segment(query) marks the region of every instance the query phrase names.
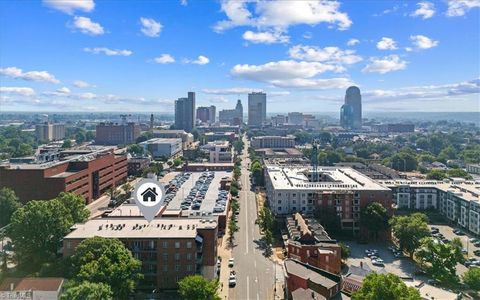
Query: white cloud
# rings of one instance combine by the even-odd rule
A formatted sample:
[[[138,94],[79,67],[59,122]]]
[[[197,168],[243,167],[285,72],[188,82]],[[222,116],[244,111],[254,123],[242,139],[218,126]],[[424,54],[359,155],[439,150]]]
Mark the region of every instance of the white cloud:
[[[0,69],[0,74],[4,75],[9,77],[22,79],[30,81],[42,81],[54,83],[59,83],[59,80],[56,79],[54,75],[51,74],[46,71],[35,71],[23,72],[22,69],[15,67],[6,67],[8,68],[4,68]]]
[[[82,93],[77,95],[79,99],[80,98],[83,99],[88,99],[88,100],[92,99],[97,98],[97,95],[93,93],[89,92],[85,92],[87,93]]]
[[[207,99],[210,103],[214,104],[227,103],[228,101],[229,100],[222,96],[213,96],[215,97],[210,97]]]
[[[347,46],[352,46],[356,45],[360,43],[361,42],[357,39],[351,38],[353,39],[349,39],[347,43]]]
[[[390,9],[386,9],[380,13],[373,14],[373,16],[378,17],[384,15],[390,14],[395,12],[400,8],[398,7],[400,6],[396,5],[394,6]]]
[[[92,86],[92,85],[85,81],[79,80],[75,80],[73,83],[74,86],[80,88],[87,88]]]
[[[151,18],[145,18],[143,17],[139,19],[142,25],[141,32],[147,36],[152,37],[158,37],[162,29],[162,24],[158,22]]]
[[[433,3],[431,2],[426,1],[422,1],[422,2],[417,3],[418,8],[412,13],[411,12],[411,16],[416,17],[422,17],[422,19],[427,19],[432,17],[435,13],[435,7]]]
[[[439,99],[445,97],[449,97],[473,94],[480,94],[480,78],[464,82],[450,84],[425,86],[407,87],[391,90],[375,90],[363,92],[362,94],[367,101],[376,100],[394,101],[401,100],[412,100],[412,101],[420,99]]]
[[[231,74],[236,77],[256,81],[269,83],[275,86],[280,87],[300,88],[309,89],[342,88],[351,80],[344,78],[320,79],[312,78],[317,75],[329,71],[337,71],[339,67],[318,62],[312,62],[287,60],[289,61],[281,61],[271,62],[261,65],[236,65],[231,69]]]
[[[377,41],[376,47],[380,50],[393,50],[397,49],[396,42],[392,38],[386,37],[382,37],[382,38],[378,43]]]
[[[301,36],[305,39],[311,39],[313,36],[314,35],[310,32],[306,32]]]
[[[70,89],[66,87],[63,87],[56,90],[58,91],[56,92],[64,94],[69,94],[71,93]]]
[[[446,13],[447,16],[451,17],[462,16],[466,14],[470,9],[475,8],[480,8],[480,0],[449,0],[448,3],[448,9]]]
[[[391,55],[381,58],[370,58],[370,62],[367,66],[362,69],[362,72],[367,73],[378,73],[383,74],[394,71],[406,69],[407,62],[400,59],[399,55]]]
[[[85,17],[81,17],[75,16],[74,19],[73,28],[80,30],[82,33],[90,35],[101,35],[105,32],[103,27],[98,23],[92,22],[91,18]]]
[[[316,25],[322,23],[336,24],[340,30],[348,29],[352,23],[347,14],[339,11],[340,3],[335,1],[260,1],[252,3],[247,0],[224,0],[221,4],[221,10],[227,15],[227,20],[220,21],[214,27],[215,31],[220,32],[234,27],[243,26],[250,26],[258,28],[273,28],[279,31],[286,31],[288,27],[301,24],[312,25]],[[251,12],[248,6],[255,6]]]
[[[288,91],[276,91],[272,92],[267,92],[268,96],[271,97],[282,97],[290,95],[290,92]]]
[[[183,6],[187,6],[188,5],[188,1],[186,0],[180,0],[180,4]]]
[[[184,59],[183,62],[186,63],[192,64],[203,65],[208,64],[210,61],[208,57],[201,55],[200,54],[196,60],[194,60]]]
[[[256,44],[261,43],[265,44],[282,43],[288,43],[289,41],[289,36],[285,35],[284,35],[280,32],[257,32],[247,31],[242,35],[243,39]]]
[[[0,87],[0,93],[13,94],[24,96],[31,96],[35,95],[35,91],[31,88],[27,87]]]
[[[324,62],[330,64],[341,65],[345,64],[347,65],[354,64],[361,61],[362,59],[361,57],[355,54],[355,50],[343,50],[337,47],[328,47],[322,48],[311,46],[296,45],[289,49],[289,56],[294,59],[300,60],[320,62]]]
[[[76,11],[90,12],[94,10],[95,4],[93,0],[43,0],[43,4],[48,7],[61,11],[67,14],[72,15]]]
[[[421,35],[413,35],[415,36],[410,36],[410,39],[415,47],[418,49],[429,49],[435,47],[440,43],[425,36]]]
[[[174,57],[173,57],[169,54],[161,54],[160,56],[153,59],[155,63],[161,64],[165,64],[174,63],[175,61]]]
[[[95,48],[86,48],[82,49],[86,52],[88,52],[94,54],[100,54],[102,53],[108,56],[130,56],[133,52],[129,50],[111,49],[104,47],[99,47]]]

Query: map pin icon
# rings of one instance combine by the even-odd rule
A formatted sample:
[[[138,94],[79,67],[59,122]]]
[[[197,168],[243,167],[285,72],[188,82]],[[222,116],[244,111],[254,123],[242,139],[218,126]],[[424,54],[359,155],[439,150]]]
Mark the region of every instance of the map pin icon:
[[[164,202],[165,196],[165,190],[162,184],[156,180],[152,179],[142,179],[135,185],[134,196],[135,202],[139,208],[140,211],[148,222],[151,222],[155,217],[159,211]]]

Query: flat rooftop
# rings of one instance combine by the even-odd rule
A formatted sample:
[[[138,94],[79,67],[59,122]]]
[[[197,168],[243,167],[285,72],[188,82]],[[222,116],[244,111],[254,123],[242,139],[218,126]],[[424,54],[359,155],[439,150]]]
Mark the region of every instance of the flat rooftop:
[[[139,143],[142,144],[171,144],[180,143],[182,142],[181,138],[153,138],[146,141]]]
[[[72,227],[74,230],[63,239],[84,239],[96,236],[108,238],[164,238],[195,238],[197,235],[197,229],[213,229],[217,227],[217,220],[211,220],[184,218],[156,218],[149,223],[143,217],[139,218],[110,218],[94,219],[90,220],[85,223],[77,224]]]
[[[307,279],[311,281],[328,289],[334,287],[338,283],[333,280],[320,273],[322,271],[318,268],[318,273],[314,267],[308,268],[301,263],[297,261],[290,259],[286,259],[284,262],[285,268],[287,273],[292,274],[303,279],[307,280]]]
[[[476,202],[480,204],[480,182],[476,181],[463,181],[459,183],[441,181],[429,180],[384,180],[378,182],[388,187],[395,187],[408,186],[416,188],[433,188],[438,189],[444,192],[449,192],[463,199],[468,201],[472,201]]]
[[[232,172],[222,171],[214,171],[214,177],[211,182],[199,209],[197,211],[190,208],[182,211],[182,215],[195,215],[205,213],[208,215],[210,213],[217,215],[225,214],[227,210],[221,213],[213,213],[213,209],[214,209],[220,188],[220,181],[225,177],[232,178]],[[167,213],[180,210],[181,203],[189,194],[191,190],[195,185],[196,181],[199,179],[203,172],[190,172],[191,174],[188,180],[181,185],[173,199],[168,204],[165,213]],[[165,184],[173,177],[170,176],[166,176],[159,181]],[[179,174],[179,172],[172,172],[171,175]]]
[[[351,168],[341,167],[318,167],[319,178],[328,178],[328,180],[316,182],[310,182],[307,174],[313,173],[312,167],[303,165],[291,166],[267,165],[267,175],[272,183],[274,189],[285,190],[333,190],[389,190],[389,189],[357,171]]]

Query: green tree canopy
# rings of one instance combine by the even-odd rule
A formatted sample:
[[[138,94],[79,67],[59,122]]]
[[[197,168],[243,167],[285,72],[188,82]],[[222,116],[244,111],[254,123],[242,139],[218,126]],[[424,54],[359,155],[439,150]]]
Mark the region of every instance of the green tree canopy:
[[[144,148],[141,146],[137,144],[133,144],[129,146],[128,145],[127,151],[133,156],[140,156],[144,154]]]
[[[391,273],[383,274],[371,273],[364,278],[362,288],[352,294],[352,300],[420,300],[421,298],[419,291],[412,287],[408,287],[399,277]]]
[[[472,289],[478,291],[480,291],[480,267],[472,267],[465,273],[464,273],[462,277],[465,284],[466,284]]]
[[[96,283],[86,281],[78,283],[76,282],[68,283],[65,289],[60,298],[62,300],[108,300],[113,299],[113,293],[109,285],[102,283]]]
[[[179,282],[179,289],[178,291],[181,297],[186,300],[194,299],[199,300],[221,300],[217,293],[219,286],[219,282],[216,280],[209,280],[200,275],[192,275],[184,278]]]
[[[388,219],[389,219],[386,208],[381,205],[380,203],[376,202],[371,202],[366,208],[362,209],[360,217],[361,224],[367,228],[371,232],[375,233],[377,236],[379,231],[382,231],[388,228]]]
[[[22,206],[22,205],[19,201],[18,197],[15,195],[14,191],[8,188],[2,188],[0,191],[0,227],[4,227],[6,225],[10,223],[11,216],[16,210]]]
[[[16,210],[12,215],[10,225],[6,231],[16,249],[15,254],[19,267],[27,270],[38,268],[42,263],[50,261],[56,257],[58,248],[63,237],[69,232],[72,225],[77,222],[83,222],[87,219],[89,212],[85,206],[85,202],[81,196],[76,195],[69,193],[61,193],[58,197],[47,201],[30,201],[24,206]]]
[[[462,261],[463,257],[461,251],[461,241],[459,247],[457,243],[443,243],[430,237],[426,237],[421,240],[421,246],[415,253],[420,260],[423,266],[427,268],[428,272],[437,280],[444,283],[458,282],[458,277],[456,274],[456,267],[457,263]]]
[[[68,148],[72,147],[72,143],[70,139],[65,139],[62,145],[62,148]]]
[[[134,291],[138,281],[142,279],[141,268],[141,262],[133,257],[132,253],[126,248],[120,240],[111,238],[94,237],[82,241],[78,246],[75,253],[72,257],[73,273],[75,274],[74,280],[81,282],[86,281],[104,283],[110,286],[116,299],[117,298],[126,299]]]
[[[390,220],[390,224],[394,235],[398,240],[400,245],[400,248],[406,250],[412,256],[415,251],[420,245],[421,239],[430,235],[430,231],[427,223],[428,219],[426,215],[421,213],[415,213],[405,216],[395,216]]]
[[[445,177],[446,179],[446,173],[444,170],[436,169],[432,169],[434,170],[430,170],[427,175],[426,178],[430,180],[443,180]]]
[[[350,256],[351,251],[350,251],[349,247],[345,244],[341,242],[340,241],[339,245],[341,248],[341,259],[344,261],[346,261]]]

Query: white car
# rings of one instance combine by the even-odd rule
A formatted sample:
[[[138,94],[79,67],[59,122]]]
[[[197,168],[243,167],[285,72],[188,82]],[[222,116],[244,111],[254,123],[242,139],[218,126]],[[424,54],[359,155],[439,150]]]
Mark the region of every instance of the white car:
[[[382,266],[384,265],[384,261],[380,258],[379,258],[372,260],[372,264],[378,266]]]
[[[234,268],[234,258],[230,258],[229,261],[228,266],[232,268],[233,266]]]

